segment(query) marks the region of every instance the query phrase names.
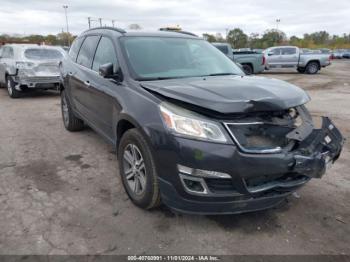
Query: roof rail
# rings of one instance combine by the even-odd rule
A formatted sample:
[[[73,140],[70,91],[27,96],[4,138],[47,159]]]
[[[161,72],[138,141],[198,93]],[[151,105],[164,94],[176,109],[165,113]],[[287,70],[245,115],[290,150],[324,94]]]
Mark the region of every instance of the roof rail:
[[[115,27],[110,27],[106,26],[104,27],[97,27],[91,28],[85,31],[86,32],[94,30],[102,29],[106,29],[116,31],[122,34],[126,33],[127,32],[123,29]]]
[[[195,34],[187,31],[177,30],[166,28],[160,28],[159,31],[163,31],[170,32],[179,33],[193,36],[197,37],[199,36]]]
[[[197,37],[199,36],[195,34],[187,31],[176,31],[179,33],[193,36]]]

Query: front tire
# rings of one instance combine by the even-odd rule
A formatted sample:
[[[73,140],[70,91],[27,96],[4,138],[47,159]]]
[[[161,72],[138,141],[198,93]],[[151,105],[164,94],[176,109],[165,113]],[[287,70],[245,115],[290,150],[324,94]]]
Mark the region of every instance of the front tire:
[[[305,70],[307,74],[316,74],[319,70],[320,68],[318,63],[316,62],[311,62],[309,63],[308,63]]]
[[[80,119],[75,116],[66,94],[65,90],[64,89],[61,93],[61,107],[62,117],[65,128],[69,131],[73,132],[82,130],[84,127],[84,122]]]
[[[7,76],[6,79],[6,86],[8,93],[9,97],[12,98],[19,98],[21,94],[20,93],[19,91],[15,89],[15,83],[12,78],[13,77]]]
[[[129,129],[122,137],[118,149],[118,158],[120,174],[122,179],[122,182],[127,194],[134,204],[144,209],[151,209],[160,205],[160,196],[157,173],[151,149],[142,134],[136,129]]]

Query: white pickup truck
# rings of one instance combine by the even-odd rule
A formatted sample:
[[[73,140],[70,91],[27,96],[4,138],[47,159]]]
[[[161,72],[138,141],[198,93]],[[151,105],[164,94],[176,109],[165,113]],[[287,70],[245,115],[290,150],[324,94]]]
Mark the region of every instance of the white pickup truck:
[[[278,46],[269,48],[264,51],[265,59],[265,70],[284,68],[292,68],[296,69],[300,73],[315,74],[323,67],[325,67],[331,64],[331,58],[329,54],[302,53],[304,52],[297,47],[293,46]]]

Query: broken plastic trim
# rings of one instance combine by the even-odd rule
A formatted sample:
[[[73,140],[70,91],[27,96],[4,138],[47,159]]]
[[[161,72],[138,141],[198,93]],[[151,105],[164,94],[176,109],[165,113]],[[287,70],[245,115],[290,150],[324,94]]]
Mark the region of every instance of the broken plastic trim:
[[[290,123],[286,126],[286,122],[276,119],[272,119],[272,121],[264,121],[264,119],[261,120],[258,118],[259,121],[239,122],[225,122],[223,123],[229,133],[234,141],[241,150],[246,153],[257,154],[269,154],[282,153],[284,146],[276,146],[272,148],[260,148],[262,149],[254,148],[248,148],[242,144],[232,130],[232,126],[245,126],[268,125],[275,126],[287,127],[292,130],[284,135],[285,139],[291,141],[302,141],[310,135],[314,129],[312,118],[310,114],[307,109],[303,106],[299,106],[291,109],[295,110],[296,114],[295,117],[291,116]],[[300,117],[301,121],[302,121],[300,125],[296,126],[297,117]]]

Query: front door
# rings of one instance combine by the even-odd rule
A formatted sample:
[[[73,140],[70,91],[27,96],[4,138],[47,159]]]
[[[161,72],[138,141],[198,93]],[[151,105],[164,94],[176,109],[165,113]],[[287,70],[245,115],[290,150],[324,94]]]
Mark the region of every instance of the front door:
[[[281,48],[281,62],[283,66],[283,67],[287,68],[296,67],[298,64],[299,57],[297,53],[297,48],[293,47],[283,47],[285,48]]]
[[[269,50],[268,49],[266,58],[269,68],[279,68],[281,65],[281,48],[273,48]]]

